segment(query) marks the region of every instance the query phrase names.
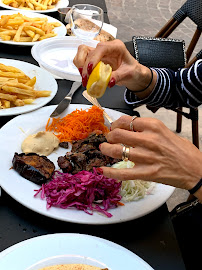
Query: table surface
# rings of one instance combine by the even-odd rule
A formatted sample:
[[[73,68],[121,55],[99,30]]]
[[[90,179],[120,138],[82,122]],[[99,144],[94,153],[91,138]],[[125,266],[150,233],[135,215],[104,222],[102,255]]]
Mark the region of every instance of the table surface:
[[[17,202],[2,190],[0,201],[0,251],[24,240],[41,235],[53,233],[82,233],[100,237],[114,242],[130,250],[139,256],[148,263],[155,269],[174,270],[184,270],[185,268],[166,204],[165,204],[153,212],[141,218],[131,221],[117,224],[107,225],[83,225],[59,221],[41,215],[26,208]],[[132,115],[132,110],[125,103],[123,99],[124,88],[116,86],[111,89],[99,100],[102,106],[118,110],[127,114]],[[0,57],[3,58],[21,60],[38,65],[36,61],[31,56],[31,47],[12,46],[0,44]],[[57,80],[59,89],[55,97],[48,105],[58,104],[67,93],[72,83],[71,81],[63,80]],[[85,100],[81,94],[84,89],[82,88],[74,94],[72,103],[77,104],[90,104]],[[105,12],[105,22],[109,23],[106,5],[104,0],[90,0],[89,3],[101,6]],[[7,123],[12,117],[1,117],[0,123],[0,127]],[[75,3],[86,3],[82,0],[70,0],[70,6]],[[57,13],[48,13],[52,16],[57,17]]]

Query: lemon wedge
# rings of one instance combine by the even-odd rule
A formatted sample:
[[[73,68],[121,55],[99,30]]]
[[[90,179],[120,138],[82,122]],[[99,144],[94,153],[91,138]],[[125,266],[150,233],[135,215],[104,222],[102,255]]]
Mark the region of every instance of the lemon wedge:
[[[103,96],[108,85],[112,71],[112,69],[110,65],[108,64],[104,64],[101,60],[95,67],[89,77],[86,89],[87,89],[87,93],[91,96],[95,98],[99,98]]]

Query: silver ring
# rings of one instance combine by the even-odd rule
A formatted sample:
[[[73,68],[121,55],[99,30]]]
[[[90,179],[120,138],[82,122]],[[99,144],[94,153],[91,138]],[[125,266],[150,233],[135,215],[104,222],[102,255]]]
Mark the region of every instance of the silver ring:
[[[133,116],[131,121],[130,124],[130,131],[134,131],[133,122],[137,117],[138,116]]]
[[[128,147],[124,145],[123,147],[122,158],[123,161],[128,161],[129,159],[129,157],[130,147]]]

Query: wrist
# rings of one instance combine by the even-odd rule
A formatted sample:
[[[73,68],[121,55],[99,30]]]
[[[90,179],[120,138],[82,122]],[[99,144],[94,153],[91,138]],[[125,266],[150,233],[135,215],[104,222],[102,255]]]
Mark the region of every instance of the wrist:
[[[135,73],[134,79],[135,78],[134,86],[136,86],[132,90],[138,97],[142,99],[145,98],[151,94],[156,84],[157,79],[157,75],[155,71],[138,63],[138,66],[137,66],[134,71]]]

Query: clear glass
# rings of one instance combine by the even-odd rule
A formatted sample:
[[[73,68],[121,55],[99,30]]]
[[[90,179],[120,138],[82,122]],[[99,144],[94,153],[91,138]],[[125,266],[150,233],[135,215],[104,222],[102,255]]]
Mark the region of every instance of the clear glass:
[[[71,30],[75,36],[76,36],[83,41],[85,40],[94,39],[100,32],[102,28],[103,24],[103,10],[100,8],[96,6],[87,4],[79,4],[72,6],[72,7],[69,13],[69,21],[71,29]]]

